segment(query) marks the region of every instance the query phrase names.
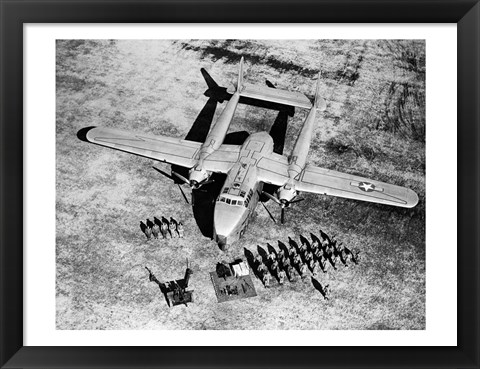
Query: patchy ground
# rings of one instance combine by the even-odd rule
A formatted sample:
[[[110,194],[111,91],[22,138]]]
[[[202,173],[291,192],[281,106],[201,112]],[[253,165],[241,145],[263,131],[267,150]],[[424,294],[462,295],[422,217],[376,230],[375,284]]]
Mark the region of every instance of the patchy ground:
[[[346,40],[306,41],[92,41],[70,40],[57,42],[57,110],[56,133],[57,198],[56,205],[56,292],[58,329],[425,329],[425,43],[418,41]],[[200,71],[203,66],[221,86],[227,87],[236,81],[238,61],[243,54],[247,65],[245,82],[262,83],[267,79],[282,89],[296,89],[312,97],[318,70],[322,71],[322,93],[327,103],[327,111],[319,115],[309,160],[317,165],[409,187],[418,193],[421,202],[412,210],[302,193],[306,199],[287,210],[287,223],[283,226],[274,224],[260,203],[245,237],[224,254],[209,238],[203,236],[177,185],[151,168],[153,164],[170,173],[168,165],[83,142],[76,137],[82,127],[98,125],[184,138],[209,99],[203,94],[207,87]],[[318,233],[319,228],[336,236],[349,247],[361,250],[361,264],[320,275],[320,283],[329,285],[333,293],[327,302],[308,280],[265,290],[259,280],[254,280],[257,297],[218,304],[209,274],[218,262],[244,255],[244,247],[254,252],[268,243],[276,247],[278,239],[286,244],[289,236],[298,240],[300,234]],[[149,281],[145,265],[162,281],[183,278],[187,257],[194,269],[190,287],[195,290],[195,304],[169,308],[157,285]],[[241,104],[228,132],[270,130],[279,112]],[[146,242],[139,223],[155,216],[173,217],[185,223],[186,238]],[[284,152],[290,153],[305,115],[300,109],[289,119]],[[279,218],[279,210],[271,201],[265,205]],[[215,112],[217,117],[225,104],[218,103]],[[189,199],[191,190],[184,188]]]

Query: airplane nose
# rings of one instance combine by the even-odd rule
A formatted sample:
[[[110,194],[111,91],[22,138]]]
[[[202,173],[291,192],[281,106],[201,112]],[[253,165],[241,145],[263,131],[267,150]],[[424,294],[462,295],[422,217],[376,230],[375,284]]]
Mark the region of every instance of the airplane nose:
[[[222,202],[217,202],[215,207],[214,218],[214,225],[215,233],[217,236],[217,241],[219,244],[223,241],[226,245],[227,240],[233,243],[232,238],[235,240],[239,237],[236,236],[244,214],[247,210],[244,206],[234,206],[226,204]]]

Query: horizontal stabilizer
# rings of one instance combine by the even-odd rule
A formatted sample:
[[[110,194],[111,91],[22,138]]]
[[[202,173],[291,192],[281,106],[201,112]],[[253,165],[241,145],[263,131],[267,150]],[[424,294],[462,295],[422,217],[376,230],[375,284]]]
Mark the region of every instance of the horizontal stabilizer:
[[[312,103],[310,101],[303,93],[294,91],[289,91],[255,85],[251,85],[245,84],[241,90],[240,95],[241,96],[261,100],[292,106],[304,108],[309,109],[312,107]]]

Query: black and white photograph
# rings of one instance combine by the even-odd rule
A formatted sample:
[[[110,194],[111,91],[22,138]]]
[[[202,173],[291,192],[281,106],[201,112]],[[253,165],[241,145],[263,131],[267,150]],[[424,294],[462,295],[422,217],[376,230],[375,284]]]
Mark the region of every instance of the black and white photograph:
[[[426,162],[426,44],[424,39],[213,39],[195,40],[57,39],[56,48],[56,200],[55,297],[57,330],[426,330],[425,188]]]

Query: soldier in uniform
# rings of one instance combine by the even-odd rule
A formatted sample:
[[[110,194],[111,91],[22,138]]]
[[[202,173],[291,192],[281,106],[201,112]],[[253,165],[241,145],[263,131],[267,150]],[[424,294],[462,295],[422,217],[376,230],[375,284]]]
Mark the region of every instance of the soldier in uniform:
[[[177,232],[179,236],[179,238],[183,238],[184,236],[184,227],[182,222],[179,222],[177,225]]]
[[[147,240],[150,240],[152,235],[152,231],[151,227],[147,226],[145,230],[145,234],[147,238]]]
[[[312,264],[312,268],[311,268],[313,276],[315,277],[319,274],[320,270],[321,269],[320,264],[318,260],[315,260]]]
[[[294,280],[295,282],[295,275],[294,268],[292,266],[288,265],[286,268],[286,270],[289,280],[293,282]]]
[[[347,254],[343,245],[343,243],[341,243],[337,246],[336,250],[337,254],[339,257],[342,263],[346,266],[348,266],[347,263]]]
[[[288,250],[288,252],[289,256],[293,259],[297,253],[296,249],[291,243]]]
[[[312,241],[311,248],[312,252],[314,252],[315,253],[319,247],[318,241],[316,239]]]
[[[299,254],[295,254],[295,256],[294,256],[292,261],[294,265],[300,265],[301,263],[302,262],[300,257]]]
[[[351,255],[351,260],[356,264],[358,264],[360,260],[359,253],[360,255],[360,251],[358,250],[354,250]]]
[[[302,242],[299,248],[300,253],[304,254],[307,250],[307,246],[306,243]]]
[[[279,282],[279,284],[283,285],[284,283],[284,279],[285,281],[286,274],[284,270],[280,270],[278,274]]]
[[[308,263],[313,259],[313,256],[311,252],[310,251],[306,251],[304,255],[305,262]]]
[[[323,296],[325,300],[329,300],[328,296],[330,292],[329,285],[325,285],[325,287],[321,288],[321,291],[320,291]]]
[[[287,258],[285,257],[281,262],[283,269],[285,269],[290,266],[291,266],[291,264],[289,258]]]
[[[314,256],[318,261],[321,257],[322,259],[323,254],[323,250],[319,247],[315,250],[314,255]]]
[[[276,262],[276,255],[273,251],[268,255],[268,259],[273,263],[275,260]]]
[[[306,278],[307,276],[307,271],[308,269],[306,264],[301,263],[300,268],[299,266],[299,271],[302,279]]]
[[[176,224],[175,220],[171,217],[170,219],[169,226],[169,231],[171,235],[171,238],[175,238],[176,236]]]
[[[264,263],[262,262],[264,261],[260,262],[257,266],[257,270],[259,274],[268,272],[268,270]]]
[[[158,239],[158,236],[160,231],[160,227],[155,223],[152,227],[152,233],[154,237],[154,239]]]
[[[168,232],[168,226],[166,222],[162,222],[160,228],[160,230],[164,239],[167,238]]]
[[[319,260],[319,263],[321,268],[324,273],[326,273],[327,269],[326,259],[323,257],[322,256]]]
[[[264,284],[265,287],[268,288],[270,287],[270,283],[271,277],[270,275],[266,270],[263,274],[262,280]]]
[[[274,274],[278,276],[279,269],[279,265],[277,261],[278,260],[274,260],[271,265],[271,270],[273,275]]]
[[[278,259],[280,262],[284,262],[283,261],[285,257],[285,253],[283,249],[280,249],[278,253]]]

